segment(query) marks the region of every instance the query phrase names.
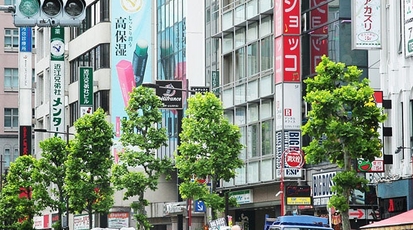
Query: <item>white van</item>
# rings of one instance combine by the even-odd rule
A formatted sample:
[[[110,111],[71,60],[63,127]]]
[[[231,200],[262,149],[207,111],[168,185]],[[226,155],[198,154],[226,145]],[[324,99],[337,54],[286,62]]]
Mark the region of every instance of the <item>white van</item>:
[[[268,229],[271,230],[333,230],[329,226],[327,218],[318,217],[306,215],[295,215],[291,216],[281,216],[276,218],[274,222],[270,225]]]

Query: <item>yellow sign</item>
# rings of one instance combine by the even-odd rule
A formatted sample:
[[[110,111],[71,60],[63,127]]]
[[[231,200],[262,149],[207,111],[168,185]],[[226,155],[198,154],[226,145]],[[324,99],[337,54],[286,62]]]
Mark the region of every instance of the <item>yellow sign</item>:
[[[287,197],[287,205],[310,205],[312,204],[311,199],[311,197]]]

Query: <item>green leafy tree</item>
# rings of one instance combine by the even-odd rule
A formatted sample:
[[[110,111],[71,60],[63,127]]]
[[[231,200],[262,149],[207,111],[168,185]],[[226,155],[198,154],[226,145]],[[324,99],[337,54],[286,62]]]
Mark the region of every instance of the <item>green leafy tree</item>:
[[[54,187],[50,191],[53,196],[58,198],[50,201],[49,207],[53,210],[58,210],[59,221],[54,225],[54,229],[58,230],[62,228],[62,215],[66,210],[66,200],[67,194],[64,188],[65,169],[64,164],[67,158],[69,151],[67,148],[68,143],[59,137],[51,137],[39,143],[40,147],[42,150],[42,157],[38,160],[41,171],[42,179],[45,187],[50,187],[53,183]]]
[[[180,133],[181,143],[178,149],[179,153],[175,155],[179,178],[181,178],[182,182],[179,187],[180,195],[185,198],[200,200],[204,201],[207,206],[212,208],[212,218],[216,219],[216,215],[218,211],[223,211],[225,207],[225,197],[222,197],[216,190],[216,183],[221,180],[228,181],[234,177],[237,169],[242,167],[244,163],[239,157],[239,155],[244,146],[240,143],[241,134],[238,126],[232,124],[224,117],[224,113],[222,102],[212,93],[207,93],[204,95],[199,93],[188,99],[188,108],[186,111],[186,116],[182,122],[182,132]],[[204,184],[198,183],[197,179],[206,179],[211,181],[211,190]],[[230,205],[236,205],[235,199],[229,199]]]
[[[47,191],[47,188],[43,186],[37,160],[32,156],[27,155],[18,157],[15,162],[11,163],[7,177],[7,181],[2,190],[0,198],[0,221],[1,229],[20,230],[24,230],[33,229],[33,217],[36,215],[40,215],[40,212],[45,209],[50,201],[50,197]]]
[[[108,213],[114,202],[114,191],[110,184],[110,172],[113,162],[113,158],[111,154],[111,150],[113,134],[112,125],[106,119],[103,109],[99,109],[92,114],[88,114],[78,119],[74,125],[76,132],[74,140],[72,140],[70,146],[71,150],[65,163],[66,171],[65,184],[64,188],[68,192],[70,209],[78,213],[86,212],[89,216],[89,227],[92,228],[92,215],[96,213]]]
[[[366,191],[368,182],[364,177],[357,174],[355,166],[357,159],[361,158],[365,160],[373,161],[377,157],[381,156],[382,145],[379,136],[378,130],[381,124],[386,118],[381,109],[375,105],[373,96],[374,92],[369,85],[369,79],[359,80],[362,72],[355,66],[347,66],[343,63],[336,63],[323,56],[321,62],[316,68],[317,76],[305,80],[307,93],[304,99],[312,105],[308,115],[308,121],[302,128],[303,134],[307,134],[313,138],[309,145],[303,148],[306,154],[306,162],[313,163],[319,163],[328,160],[343,169],[333,179],[334,185],[332,189],[335,193],[330,199],[329,204],[341,212],[343,220],[343,229],[350,229],[349,214],[349,200],[352,190]]]
[[[163,106],[161,101],[152,89],[140,86],[134,89],[130,95],[130,99],[126,111],[128,119],[122,120],[122,132],[120,141],[124,149],[119,155],[120,164],[115,164],[112,171],[113,176],[112,181],[116,188],[120,190],[125,189],[124,198],[126,200],[133,196],[138,196],[138,202],[134,202],[132,208],[139,211],[134,216],[137,221],[137,225],[138,229],[150,229],[151,225],[144,212],[144,208],[148,205],[148,201],[144,196],[145,191],[149,189],[153,191],[157,189],[159,178],[163,175],[169,175],[173,169],[172,161],[166,158],[162,159],[156,156],[155,151],[161,147],[166,146],[167,136],[165,128],[160,128],[159,124],[162,120],[162,114],[159,109]],[[138,167],[143,170],[137,170]]]

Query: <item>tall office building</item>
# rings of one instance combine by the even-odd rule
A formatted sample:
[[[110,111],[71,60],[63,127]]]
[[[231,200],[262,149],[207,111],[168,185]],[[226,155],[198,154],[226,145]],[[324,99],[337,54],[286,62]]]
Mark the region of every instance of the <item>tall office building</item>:
[[[81,28],[65,29],[64,76],[63,81],[65,88],[61,98],[64,103],[65,123],[71,127],[82,111],[79,99],[79,66],[93,67],[93,108],[102,107],[115,127],[124,115],[123,109],[128,91],[134,85],[149,81],[164,80],[188,79],[188,84],[183,87],[208,85],[221,99],[225,107],[225,115],[242,129],[242,142],[246,147],[241,154],[246,166],[237,170],[237,176],[229,182],[221,182],[220,189],[238,198],[240,206],[228,210],[226,214],[231,215],[234,222],[248,228],[263,229],[266,215],[273,217],[281,214],[280,185],[282,178],[286,187],[302,186],[311,189],[310,204],[305,204],[309,199],[301,199],[301,204],[286,204],[285,211],[319,215],[328,215],[326,205],[331,195],[332,178],[338,170],[334,165],[307,165],[301,170],[290,169],[282,170],[290,173],[281,177],[281,163],[284,150],[291,147],[300,148],[306,144],[306,138],[301,135],[300,126],[305,120],[308,106],[302,101],[305,87],[301,80],[315,75],[314,68],[324,53],[333,60],[356,66],[364,70],[362,75],[370,79],[375,90],[383,95],[383,106],[390,116],[383,126],[384,158],[378,159],[376,171],[364,172],[378,194],[356,194],[351,207],[358,213],[366,213],[374,209],[382,210],[378,215],[382,219],[412,208],[411,129],[411,82],[408,75],[411,66],[410,31],[410,14],[409,1],[389,2],[385,5],[373,1],[367,6],[381,16],[381,47],[352,47],[353,32],[351,28],[356,19],[350,12],[357,7],[347,0],[284,1],[280,0],[210,0],[199,1],[177,0],[138,1],[143,4],[130,4],[126,1],[87,1],[87,19]],[[36,127],[51,129],[51,98],[54,91],[49,87],[53,76],[50,60],[50,41],[53,28],[36,28]],[[179,229],[187,226],[186,217],[183,223],[179,223],[179,215],[185,214],[177,197],[176,178],[171,181],[162,181],[159,189],[147,196],[151,203],[145,211],[156,229]],[[164,124],[168,127],[169,146],[158,151],[159,157],[171,157],[176,148],[178,130],[175,125],[178,119],[176,111],[164,111]],[[117,193],[115,206],[108,217],[96,218],[97,226],[117,217],[134,227],[129,206],[133,199],[124,202]],[[352,218],[352,226],[357,227],[373,220],[373,216],[365,215],[364,219]],[[142,63],[143,57],[145,61],[145,71],[135,73],[134,66]],[[70,226],[80,218],[71,216]],[[198,215],[196,222],[200,226],[204,220]],[[45,134],[36,134],[36,140],[41,140]],[[369,204],[368,196],[377,202]],[[114,145],[114,157],[119,146]],[[368,11],[362,16],[370,19]]]
[[[27,82],[29,93],[25,95],[27,104],[25,104],[24,116],[26,117],[27,124],[31,129],[33,101],[34,95],[32,92],[31,87],[33,81],[34,57],[30,52],[26,52],[27,59],[23,59],[24,55],[20,55],[20,49],[26,46],[20,42],[19,35],[19,28],[14,27],[12,13],[10,12],[0,11],[0,18],[1,22],[0,30],[1,44],[3,44],[0,48],[0,72],[2,76],[0,82],[0,114],[2,118],[0,121],[0,170],[2,177],[14,160],[21,154],[22,149],[19,142],[19,117],[23,116],[19,110],[19,88],[23,86],[19,82],[19,75],[24,74],[25,69],[19,69],[19,62],[23,63],[25,60],[31,60],[26,67],[31,68],[26,72],[29,82]],[[29,30],[30,42],[29,49],[34,48],[34,35]],[[0,1],[5,6],[14,5],[12,0]],[[28,138],[31,144],[31,134]]]
[[[118,1],[100,0],[96,1],[87,1],[86,18],[80,28],[68,28],[48,27],[36,28],[37,47],[36,52],[36,104],[35,127],[64,132],[68,126],[70,134],[74,132],[73,123],[85,113],[94,111],[99,107],[104,109],[113,125],[115,134],[112,152],[116,164],[117,154],[123,149],[119,141],[121,133],[120,122],[126,115],[124,110],[133,87],[157,80],[187,80],[185,87],[204,85],[203,50],[203,17],[199,17],[203,11],[203,5],[192,1],[179,0],[165,1]],[[187,226],[187,220],[181,216],[185,213],[179,202],[176,177],[169,181],[161,179],[157,190],[145,192],[145,198],[151,203],[146,209],[147,216],[156,229],[175,229]],[[115,204],[108,215],[95,215],[94,226],[106,227],[125,226],[137,226],[132,217],[134,211],[129,207],[136,199],[123,200],[123,191],[115,193]],[[173,157],[177,142],[177,135],[175,126],[177,122],[176,111],[164,111],[164,125],[168,127],[169,135],[169,147],[159,150],[159,157]],[[46,209],[42,216],[36,217],[40,228],[50,226],[57,218],[56,213]],[[54,37],[62,36],[64,41],[61,60],[54,60]],[[69,227],[87,225],[86,215],[75,215],[70,214]],[[93,92],[87,91],[93,103],[85,104],[82,91],[86,84],[92,84]],[[36,133],[36,151],[38,158],[42,154],[37,143],[54,134]],[[86,82],[82,70],[85,66],[93,70],[88,75],[94,77]],[[194,224],[202,227],[203,216],[198,218],[194,216]],[[54,114],[55,109],[62,112],[58,115]],[[44,220],[49,218],[47,226]],[[57,125],[57,120],[62,122]]]

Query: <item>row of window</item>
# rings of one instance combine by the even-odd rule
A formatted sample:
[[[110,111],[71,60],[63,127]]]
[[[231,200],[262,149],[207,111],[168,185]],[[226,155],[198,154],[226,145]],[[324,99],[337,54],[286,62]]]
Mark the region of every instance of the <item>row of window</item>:
[[[18,68],[4,68],[4,91],[12,91],[16,92],[18,91],[19,83]],[[35,80],[35,71],[33,68],[32,73],[32,82],[36,81]]]
[[[110,114],[110,109],[109,111],[110,103],[110,91],[108,90],[101,90],[94,93],[94,97],[93,108],[95,112],[98,108],[102,108],[105,112],[106,114]],[[69,120],[70,126],[73,126],[74,122],[80,117],[79,103],[80,102],[76,101],[70,104],[69,105],[69,111],[70,115],[69,116]]]
[[[79,77],[79,73],[78,71],[79,67],[84,66],[92,67],[95,71],[96,70],[103,68],[110,68],[110,44],[108,43],[103,43],[105,44],[100,44],[97,46],[86,52],[70,62],[70,83],[72,83],[78,81]]]
[[[13,147],[9,145],[6,145],[3,147],[2,162],[3,160],[2,164],[3,164],[1,168],[2,168],[3,172],[1,173],[4,173],[4,170],[10,167],[10,163],[15,161],[19,155],[18,146],[13,146]]]
[[[86,9],[86,15],[85,19],[81,25],[80,27],[72,27],[70,30],[70,38],[71,40],[75,38],[94,26],[101,22],[110,22],[110,1],[108,0],[98,0],[90,4]]]

